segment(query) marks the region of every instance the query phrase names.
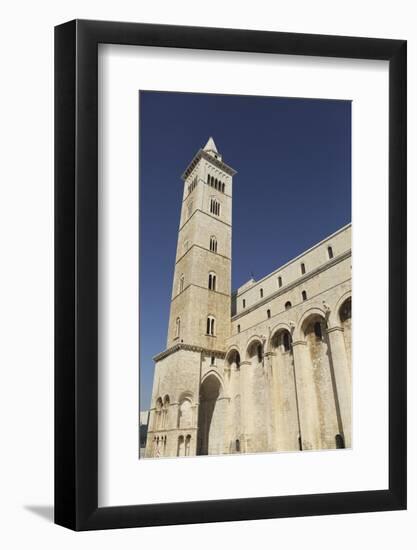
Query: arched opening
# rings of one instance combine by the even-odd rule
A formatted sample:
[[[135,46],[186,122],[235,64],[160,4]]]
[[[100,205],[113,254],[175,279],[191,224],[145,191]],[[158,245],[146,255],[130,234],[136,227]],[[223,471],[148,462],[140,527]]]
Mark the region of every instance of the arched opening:
[[[182,434],[178,439],[177,452],[177,456],[184,456],[184,437]]]
[[[307,345],[309,363],[311,367],[310,373],[311,377],[311,384],[314,389],[315,398],[311,413],[320,429],[316,434],[313,448],[335,448],[335,438],[334,434],[340,433],[341,429],[339,422],[339,414],[337,392],[333,367],[332,357],[330,351],[327,332],[327,324],[326,320],[322,314],[317,312],[310,315],[303,323],[302,327]]]
[[[221,387],[219,379],[215,375],[210,375],[203,382],[200,389],[200,399],[198,419],[198,442],[197,455],[203,455],[214,454],[219,447],[219,434],[223,419],[219,413],[218,400],[220,393]]]
[[[185,456],[190,456],[191,439],[191,435],[187,435],[185,439]]]
[[[281,288],[282,286],[282,278],[280,275],[278,278],[278,287]]]
[[[240,440],[238,439],[236,439],[235,444],[235,451],[238,453],[240,453],[241,449],[240,444]]]
[[[342,304],[339,310],[339,315],[341,326],[343,329],[343,335],[344,339],[347,358],[350,366],[351,364],[351,337],[352,321],[351,317],[352,313],[352,302],[349,296]]]
[[[345,448],[345,444],[343,436],[341,434],[337,434],[335,437],[336,449],[343,449]]]
[[[328,254],[328,258],[331,259],[334,257],[333,252],[333,250],[331,246],[330,245],[327,249]]]
[[[305,301],[307,300],[307,293],[304,289],[302,292],[302,300]]]
[[[216,253],[217,253],[217,240],[215,236],[211,236],[210,239],[210,251]]]
[[[226,364],[230,367],[234,367],[238,370],[240,367],[240,361],[241,361],[239,352],[234,349],[229,352],[229,353],[226,358]]]
[[[179,405],[178,410],[178,429],[186,429],[192,426],[192,404],[190,398],[182,398]]]
[[[170,399],[168,395],[167,394],[164,398],[163,408],[162,413],[162,427],[165,428],[168,426],[168,414],[170,403]]]
[[[292,306],[291,302],[289,301],[288,300],[285,304],[285,310],[289,310]]]
[[[271,311],[269,308],[267,311],[267,318],[270,319],[271,317]]]
[[[263,290],[261,287],[260,292],[260,298],[263,298]]]
[[[258,340],[254,340],[249,346],[247,351],[247,355],[249,359],[256,363],[262,363],[263,357],[263,347],[262,343]]]
[[[291,350],[291,345],[292,341],[291,336],[289,330],[283,329],[274,334],[271,341],[271,346],[274,351],[278,350],[282,353],[287,352]]]
[[[305,264],[303,263],[301,263],[301,273],[302,275],[306,273],[306,271]]]
[[[216,335],[215,334],[215,318],[211,316],[208,316],[207,319],[206,330],[206,334],[212,336]]]

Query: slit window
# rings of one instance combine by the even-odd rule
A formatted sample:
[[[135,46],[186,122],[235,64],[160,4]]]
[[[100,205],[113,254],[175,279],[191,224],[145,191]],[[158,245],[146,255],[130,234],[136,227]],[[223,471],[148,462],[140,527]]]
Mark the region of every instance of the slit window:
[[[271,317],[271,311],[269,308],[267,311],[267,318],[270,319]]]
[[[328,254],[328,258],[331,259],[334,257],[333,250],[331,246],[330,245],[327,249]]]
[[[282,286],[282,278],[280,275],[278,278],[278,287],[281,288]]]
[[[302,300],[305,301],[307,300],[307,294],[305,290],[303,290],[302,293]]]
[[[240,325],[237,325],[237,332],[240,333]]]
[[[305,274],[306,272],[305,264],[303,263],[301,263],[301,274]]]
[[[260,298],[263,298],[263,290],[261,287],[260,292]]]
[[[247,307],[246,306],[246,301],[247,300],[243,299],[242,304],[243,308]]]

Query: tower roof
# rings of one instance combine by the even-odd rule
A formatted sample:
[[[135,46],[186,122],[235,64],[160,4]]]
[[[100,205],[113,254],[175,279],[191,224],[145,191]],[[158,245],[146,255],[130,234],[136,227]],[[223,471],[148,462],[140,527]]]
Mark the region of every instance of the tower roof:
[[[207,152],[211,151],[217,153],[218,153],[218,151],[214,141],[212,137],[210,136],[203,150]]]
[[[191,161],[182,175],[182,179],[185,180],[201,158],[203,158],[207,160],[219,168],[227,173],[232,176],[236,174],[236,171],[225,163],[223,162],[221,154],[218,151],[215,143],[213,137],[210,136],[204,148],[199,150]]]

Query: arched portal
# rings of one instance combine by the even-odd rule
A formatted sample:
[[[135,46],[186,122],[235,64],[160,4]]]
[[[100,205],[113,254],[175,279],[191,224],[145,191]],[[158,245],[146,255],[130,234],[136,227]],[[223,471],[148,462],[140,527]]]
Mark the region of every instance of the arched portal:
[[[222,405],[218,398],[221,396],[221,384],[219,379],[214,375],[209,375],[202,384],[200,390],[200,399],[198,419],[198,442],[197,455],[219,454],[222,449],[222,427],[225,411],[222,411]]]

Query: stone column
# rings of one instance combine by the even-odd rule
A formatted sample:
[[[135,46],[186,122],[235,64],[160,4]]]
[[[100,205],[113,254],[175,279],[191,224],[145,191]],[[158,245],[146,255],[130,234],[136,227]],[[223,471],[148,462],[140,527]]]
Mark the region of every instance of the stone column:
[[[242,452],[250,452],[250,443],[248,446],[248,442],[252,437],[252,419],[251,415],[253,414],[252,399],[252,390],[251,383],[253,366],[251,361],[244,361],[240,363],[240,370],[241,374],[240,378],[241,388],[241,427],[244,437],[244,441],[241,442],[241,446]]]
[[[273,352],[264,352],[264,367],[267,384],[267,392],[268,396],[266,406],[266,414],[265,421],[267,424],[267,434],[268,450],[272,451],[281,450],[277,446],[276,442],[277,438],[276,431],[276,397],[277,393],[275,385],[276,381],[276,377],[273,372],[273,358],[276,354]]]
[[[305,341],[300,340],[292,343],[297,396],[298,400],[298,408],[301,432],[302,450],[309,450],[320,449],[320,420],[316,392],[315,384],[313,376],[313,367],[309,355],[308,345]]]
[[[327,332],[334,375],[336,390],[336,394],[335,399],[339,409],[345,446],[347,448],[351,448],[351,377],[348,359],[344,339],[343,328],[339,326],[335,326],[327,329]]]

